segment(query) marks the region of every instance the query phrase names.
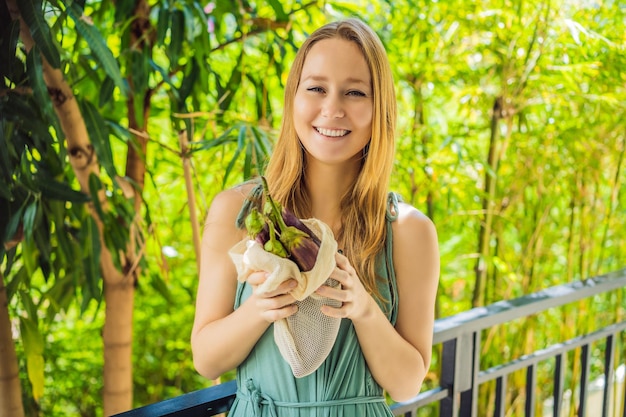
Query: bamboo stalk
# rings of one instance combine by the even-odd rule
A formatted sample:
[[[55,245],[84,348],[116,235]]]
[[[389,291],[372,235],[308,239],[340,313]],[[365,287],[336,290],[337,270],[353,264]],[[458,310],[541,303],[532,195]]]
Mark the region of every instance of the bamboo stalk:
[[[200,271],[200,248],[201,244],[200,229],[196,207],[196,199],[192,176],[191,161],[188,153],[189,145],[187,130],[183,130],[178,134],[181,151],[181,157],[184,175],[191,226],[193,242],[196,260],[197,270]]]
[[[619,202],[621,189],[620,176],[626,151],[626,145],[624,135],[621,135],[620,145],[616,147],[619,151],[618,161],[613,178],[613,183],[611,188],[611,192],[607,207],[604,223],[604,228],[601,241],[599,245],[600,249],[594,274],[599,274],[603,271],[601,267],[603,263],[605,255],[606,241],[607,241],[612,219]]]
[[[0,268],[0,412],[16,417],[25,417],[24,408],[22,402],[22,392],[20,383],[18,362],[14,343],[11,330],[11,323],[8,308],[7,292],[4,283],[4,276]]]

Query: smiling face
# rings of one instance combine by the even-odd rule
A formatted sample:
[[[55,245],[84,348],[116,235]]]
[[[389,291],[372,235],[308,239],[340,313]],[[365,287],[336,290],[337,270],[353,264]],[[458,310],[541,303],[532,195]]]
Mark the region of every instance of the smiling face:
[[[313,158],[321,163],[334,164],[350,161],[359,162],[362,157],[362,151],[371,138],[372,130],[373,101],[370,71],[363,55],[355,43],[341,38],[332,38],[319,41],[312,46],[305,59],[299,83],[294,100],[293,114],[296,133],[306,151],[306,158]]]

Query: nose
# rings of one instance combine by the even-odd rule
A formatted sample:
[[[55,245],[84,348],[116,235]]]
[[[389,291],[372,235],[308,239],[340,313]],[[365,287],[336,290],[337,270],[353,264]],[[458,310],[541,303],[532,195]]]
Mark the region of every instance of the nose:
[[[333,94],[328,94],[325,98],[322,104],[321,115],[327,118],[340,118],[345,116],[345,112],[343,106],[341,98]]]

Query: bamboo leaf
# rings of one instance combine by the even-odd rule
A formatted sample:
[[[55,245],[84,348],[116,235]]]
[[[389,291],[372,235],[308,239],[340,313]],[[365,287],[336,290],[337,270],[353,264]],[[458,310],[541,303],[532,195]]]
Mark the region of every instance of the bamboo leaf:
[[[25,266],[21,266],[21,268],[13,275],[12,279],[8,282],[6,286],[7,294],[8,299],[11,300],[16,293],[18,292],[20,287],[24,286],[28,286],[28,275]],[[7,263],[6,268],[4,272],[7,273],[10,271],[14,261],[15,248],[7,253]]]
[[[50,201],[48,204],[50,208],[52,220],[55,227],[57,241],[59,245],[61,256],[67,260],[72,259],[74,250],[68,236],[66,225],[64,223],[64,203],[59,201]]]
[[[104,80],[102,84],[102,88],[100,89],[98,105],[99,107],[103,107],[105,105],[111,100],[115,86],[115,84],[111,77],[107,76]]]
[[[228,142],[232,141],[231,134],[236,128],[231,126],[221,135],[217,138],[209,140],[198,141],[191,143],[192,147],[190,148],[190,152],[192,153],[200,151],[204,151],[209,150],[218,146],[221,146]]]
[[[223,94],[226,97],[219,104],[221,110],[224,111],[228,109],[235,95],[236,90],[237,90],[241,83],[242,77],[242,73],[241,68],[243,65],[243,61],[244,53],[243,48],[239,56],[237,63],[235,67],[231,73],[229,80],[224,90]]]
[[[185,35],[185,17],[183,11],[176,9],[171,12],[170,39],[170,43],[168,49],[168,53],[170,61],[172,67],[176,67],[182,49],[182,45]]]
[[[118,175],[114,164],[111,146],[108,134],[108,130],[105,122],[100,113],[93,104],[86,100],[80,100],[79,103],[89,136],[94,147],[99,161],[111,178],[114,178]]]
[[[198,78],[199,72],[199,66],[196,59],[191,58],[191,68],[188,74],[184,78],[181,84],[179,91],[178,99],[182,104],[186,99],[192,91],[195,84]]]
[[[9,143],[13,148],[14,144],[12,143],[14,128],[14,123],[12,123],[2,119],[0,122],[0,175],[1,173],[0,182],[0,197],[1,197],[7,200],[11,200],[11,195],[10,184],[12,183],[11,178],[13,174],[13,164],[9,157]],[[0,107],[0,112],[2,112],[2,107]]]
[[[30,83],[36,100],[39,107],[43,109],[43,112],[46,118],[50,119],[54,118],[54,114],[52,105],[45,82],[43,78],[43,68],[40,54],[38,46],[34,45],[27,57],[27,71]]]
[[[91,197],[91,202],[92,200],[95,209],[100,219],[104,219],[105,215],[98,195],[102,188],[102,184],[98,176],[93,173],[91,173],[89,177],[89,189]]]
[[[23,226],[25,235],[28,239],[32,238],[35,225],[35,221],[37,213],[37,203],[38,202],[34,201],[29,204],[26,208],[24,212],[23,221]]]
[[[150,275],[152,280],[152,284],[155,290],[170,304],[174,305],[175,301],[173,297],[171,292],[167,286],[161,274],[154,273]]]
[[[268,2],[273,9],[276,14],[276,20],[279,22],[287,22],[289,19],[289,15],[285,12],[281,2],[277,0],[268,0]]]
[[[253,139],[252,141],[248,141],[248,143],[243,145],[245,147],[245,151],[244,165],[243,174],[244,178],[250,178],[251,176],[252,167],[254,151],[254,143]]]
[[[133,16],[133,10],[136,5],[136,0],[118,0],[114,2],[115,6],[115,22],[122,22],[128,20],[129,16]]]
[[[43,357],[44,343],[44,339],[38,328],[37,324],[30,319],[20,316],[20,329],[25,352],[27,360],[27,371],[30,383],[31,383],[33,392],[33,397],[37,400],[43,396],[44,388],[44,361]]]
[[[11,20],[5,21],[4,18],[1,24],[0,35],[0,39],[2,39],[2,46],[0,49],[0,75],[14,82],[19,78],[18,68],[20,71],[22,67],[19,61],[16,57],[16,53],[19,36],[20,25],[19,20]],[[1,4],[6,8],[6,3]]]
[[[107,75],[111,78],[125,97],[128,93],[128,89],[125,81],[121,74],[119,65],[98,29],[86,19],[84,19],[84,12],[81,6],[76,2],[72,2],[68,8],[67,0],[64,0],[66,7],[66,12],[74,21],[77,30],[86,40],[95,58],[102,66]]]
[[[88,216],[83,226],[86,230],[86,250],[83,262],[85,274],[85,296],[82,305],[82,312],[84,312],[88,306],[88,302],[92,299],[100,300],[100,293],[98,284],[100,277],[99,271],[101,247],[98,228],[92,216]]]
[[[60,56],[54,41],[49,27],[44,18],[42,8],[41,1],[36,0],[30,1],[16,1],[19,10],[22,17],[26,23],[33,39],[40,49],[44,57],[52,67],[56,69],[60,67]]]
[[[170,21],[170,12],[168,8],[164,5],[162,5],[158,13],[158,17],[156,34],[156,41],[158,46],[163,46],[165,43],[166,34],[169,27]]]
[[[229,163],[226,168],[224,172],[224,177],[222,183],[222,187],[226,186],[227,181],[235,164],[237,161],[242,151],[242,149],[238,147]]]
[[[245,140],[247,128],[247,125],[241,124],[238,135],[237,144],[237,148],[232,158],[227,166],[225,170],[222,186],[225,186],[228,178],[230,174],[238,160],[240,155],[245,148]]]
[[[48,177],[42,176],[36,178],[36,181],[42,196],[48,198],[76,203],[84,203],[90,201],[89,196],[79,191],[74,190],[70,185],[64,182],[60,182]]]
[[[130,71],[132,79],[133,90],[133,94],[142,96],[148,88],[148,83],[150,74],[149,55],[143,51],[137,50],[133,50],[130,54],[130,65],[131,69]]]
[[[259,173],[262,173],[264,170],[264,164],[269,155],[271,147],[267,135],[263,131],[258,128],[253,126],[251,128],[254,138],[254,144],[256,155],[256,167]]]

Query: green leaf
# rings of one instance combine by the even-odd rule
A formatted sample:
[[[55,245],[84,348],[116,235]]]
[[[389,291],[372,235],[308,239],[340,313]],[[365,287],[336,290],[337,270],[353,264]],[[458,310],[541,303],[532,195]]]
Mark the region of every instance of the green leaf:
[[[198,78],[200,69],[196,59],[190,59],[191,63],[191,68],[188,74],[184,78],[181,84],[179,91],[179,95],[178,99],[182,104],[186,99],[192,91],[195,84]]]
[[[22,214],[26,207],[24,202],[20,208],[11,216],[7,224],[3,238],[3,243],[11,240],[15,235],[22,220]]]
[[[37,213],[38,205],[36,201],[34,201],[25,208],[23,219],[23,223],[24,233],[27,239],[32,238],[34,229],[36,223],[35,221]]]
[[[253,159],[254,155],[254,148],[253,141],[249,141],[248,143],[244,145],[246,150],[245,154],[243,174],[244,179],[250,178],[252,170]]]
[[[152,280],[152,285],[155,289],[169,304],[174,305],[175,301],[173,297],[171,292],[167,286],[167,285],[163,279],[161,274],[153,273],[150,276]]]
[[[128,93],[128,89],[117,62],[98,29],[92,24],[83,19],[84,13],[83,9],[77,2],[73,2],[68,6],[68,0],[64,0],[67,14],[74,20],[77,30],[86,40],[94,56],[101,65],[106,73],[114,82],[125,97]]]
[[[279,22],[287,22],[289,19],[289,15],[285,12],[283,7],[280,1],[276,0],[268,0],[268,2],[273,9],[276,14],[276,20]]]
[[[54,225],[58,246],[64,259],[68,260],[73,257],[74,250],[68,236],[67,228],[64,222],[65,210],[64,203],[59,201],[51,201],[48,203],[51,213],[51,219]]]
[[[91,200],[89,196],[82,192],[74,190],[70,185],[64,182],[60,182],[48,177],[40,176],[37,179],[37,184],[41,193],[41,195],[47,198],[78,203],[85,203]]]
[[[170,41],[168,52],[170,61],[170,65],[173,69],[177,66],[178,60],[182,50],[182,46],[185,36],[185,17],[183,11],[176,9],[171,12]]]
[[[10,301],[17,292],[20,287],[30,285],[27,283],[28,279],[28,275],[25,266],[21,266],[21,267],[16,273],[12,275],[12,279],[8,282],[6,287],[8,300]],[[8,259],[6,269],[4,272],[6,276],[8,276],[14,261],[14,255],[16,250],[15,248],[6,254]]]
[[[85,279],[85,297],[82,304],[82,312],[84,312],[90,299],[100,300],[99,282],[100,278],[100,260],[101,248],[98,228],[95,221],[92,216],[88,216],[83,226],[87,232],[85,236],[87,245],[84,261]]]
[[[38,328],[37,324],[30,319],[20,316],[20,328],[24,349],[26,355],[27,369],[29,380],[32,386],[33,396],[36,400],[40,399],[43,395],[44,389],[44,361],[43,357],[44,345],[44,339]]]
[[[19,20],[9,20],[11,21],[4,22],[6,21],[1,22],[0,37],[2,40],[0,50],[0,75],[16,83],[17,83],[18,70],[22,67],[21,62],[16,57],[16,53],[19,36],[20,24]],[[2,3],[5,8],[7,3]]]
[[[58,69],[60,66],[60,56],[48,25],[45,20],[42,9],[41,1],[36,0],[30,1],[16,1],[19,10],[22,17],[26,23],[35,42],[40,49],[44,57],[53,68]]]
[[[237,62],[234,68],[231,73],[230,77],[226,86],[219,98],[223,95],[224,99],[220,102],[219,106],[222,111],[224,111],[228,109],[235,95],[235,93],[241,84],[242,76],[242,70],[244,53],[243,48],[240,54]]]
[[[114,178],[118,175],[114,164],[111,146],[108,134],[108,130],[104,119],[92,103],[86,100],[79,100],[82,115],[83,115],[88,133],[99,161],[111,178]]]
[[[43,109],[44,115],[49,119],[55,118],[50,96],[43,77],[43,69],[40,52],[38,47],[35,44],[27,56],[27,71],[30,83],[38,106]]]
[[[111,100],[115,86],[114,82],[111,77],[106,76],[104,80],[100,89],[98,105],[100,107],[104,106]]]
[[[150,74],[149,56],[146,51],[136,50],[132,50],[129,57],[130,63],[130,78],[132,76],[133,94],[142,96],[148,88],[148,82]]]
[[[224,174],[222,185],[224,187],[234,167],[238,160],[239,156],[245,148],[245,140],[247,129],[247,125],[241,124],[239,131],[237,143],[237,148],[232,158],[226,168]]]
[[[99,198],[99,193],[102,189],[102,184],[100,180],[96,174],[91,173],[89,177],[89,189],[91,197],[91,202],[92,200],[95,209],[100,219],[104,219],[105,215]]]
[[[170,12],[166,5],[162,5],[159,10],[158,15],[157,27],[156,34],[156,41],[158,46],[163,46],[165,43],[165,41],[170,22]]]

